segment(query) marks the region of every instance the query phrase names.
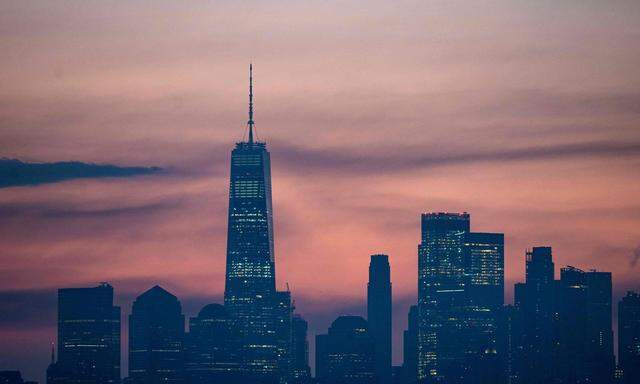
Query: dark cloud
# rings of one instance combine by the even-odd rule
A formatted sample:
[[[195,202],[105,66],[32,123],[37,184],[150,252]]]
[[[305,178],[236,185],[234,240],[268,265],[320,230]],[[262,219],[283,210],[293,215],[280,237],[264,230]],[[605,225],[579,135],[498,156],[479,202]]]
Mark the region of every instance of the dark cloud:
[[[63,206],[59,206],[37,203],[24,203],[0,204],[0,214],[5,218],[15,216],[21,216],[32,215],[47,218],[105,218],[118,216],[135,215],[133,216],[143,215],[174,208],[179,207],[181,199],[168,199],[163,201],[137,205],[125,205],[114,207],[91,209],[81,209],[73,207]]]
[[[2,306],[0,313],[0,329],[19,330],[28,330],[34,328],[42,328],[54,326],[55,322],[57,299],[57,294],[55,289],[38,289],[34,290],[26,290],[0,291],[0,302]]]
[[[16,186],[34,185],[57,182],[74,179],[85,178],[128,177],[151,174],[160,172],[162,169],[158,167],[124,167],[106,164],[93,164],[77,162],[33,163],[28,163],[13,159],[0,159],[0,188]]]
[[[413,147],[398,149],[375,148],[366,154],[343,149],[334,148],[325,150],[304,149],[297,146],[278,142],[274,143],[274,162],[278,162],[278,166],[299,172],[353,173],[374,174],[406,171],[438,167],[471,165],[476,163],[515,162],[597,157],[602,158],[614,158],[634,156],[640,156],[640,142],[631,142],[593,141],[595,142],[574,143],[491,150],[487,151],[445,152],[441,149],[428,147],[423,148]]]

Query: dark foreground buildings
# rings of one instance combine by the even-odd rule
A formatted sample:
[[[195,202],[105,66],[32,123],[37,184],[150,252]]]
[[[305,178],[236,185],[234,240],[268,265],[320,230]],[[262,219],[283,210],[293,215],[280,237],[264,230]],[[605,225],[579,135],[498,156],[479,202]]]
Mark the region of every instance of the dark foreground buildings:
[[[554,280],[554,265],[551,247],[534,247],[526,256],[526,282],[515,285],[515,305],[505,311],[503,332],[505,340],[501,352],[504,356],[505,369],[509,374],[509,383],[531,384],[544,382],[568,384],[589,383],[612,383],[614,376],[614,364],[612,318],[612,281],[610,272],[584,271],[570,266],[561,269],[560,280]]]
[[[189,384],[224,383],[240,383],[238,351],[238,339],[234,320],[223,306],[219,304],[209,304],[201,309],[197,316],[190,318],[186,346],[186,373]]]
[[[47,370],[47,383],[84,384],[108,384],[120,382],[120,308],[113,305],[113,288],[105,282],[96,287],[88,288],[67,288],[58,290],[58,361],[51,364]]]
[[[316,378],[318,383],[323,384],[374,384],[376,380],[374,340],[371,334],[366,320],[358,316],[340,316],[332,323],[327,334],[316,336]]]

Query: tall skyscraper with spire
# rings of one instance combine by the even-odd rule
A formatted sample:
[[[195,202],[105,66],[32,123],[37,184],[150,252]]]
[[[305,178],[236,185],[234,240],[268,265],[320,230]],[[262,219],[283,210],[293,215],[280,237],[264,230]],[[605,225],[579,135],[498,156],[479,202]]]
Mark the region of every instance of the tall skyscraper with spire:
[[[286,354],[290,346],[282,345],[283,341],[290,340],[289,335],[282,335],[281,324],[290,324],[291,309],[290,296],[283,292],[276,292],[275,281],[275,266],[270,167],[270,156],[265,143],[254,140],[253,99],[253,86],[252,65],[250,66],[248,140],[236,143],[231,156],[225,294],[225,305],[231,315],[235,317],[240,339],[240,347],[241,369],[255,382],[272,382],[283,375],[282,371],[286,358]]]

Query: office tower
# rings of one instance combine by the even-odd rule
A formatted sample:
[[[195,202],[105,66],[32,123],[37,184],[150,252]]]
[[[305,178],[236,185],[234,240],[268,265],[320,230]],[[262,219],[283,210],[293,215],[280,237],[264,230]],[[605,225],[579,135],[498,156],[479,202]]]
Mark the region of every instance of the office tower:
[[[47,383],[90,384],[120,383],[120,308],[113,305],[113,287],[105,282],[96,287],[88,288],[67,288],[58,290],[58,361],[51,364],[47,370]]]
[[[612,274],[609,272],[603,272],[591,270],[584,273],[585,283],[587,287],[587,361],[587,369],[591,381],[605,384],[611,382],[615,369],[615,362],[613,332],[612,315]]]
[[[291,313],[290,294],[286,292],[275,292],[275,263],[271,189],[270,156],[265,143],[254,140],[252,69],[250,65],[249,115],[248,126],[248,141],[237,143],[231,155],[226,272],[224,303],[229,312],[236,320],[236,327],[239,332],[240,344],[241,368],[252,382],[277,382],[285,369],[281,366],[287,357],[283,350],[290,346],[290,326],[288,335],[282,333],[282,324],[290,320]]]
[[[189,384],[204,384],[220,382],[229,383],[241,383],[239,357],[237,351],[237,338],[234,327],[234,321],[223,306],[219,304],[209,304],[202,308],[196,317],[189,318],[189,332],[186,338],[186,372]]]
[[[141,384],[164,383],[184,383],[184,357],[183,350],[185,321],[180,302],[175,296],[158,286],[154,286],[136,298],[132,306],[132,310],[129,319],[129,378],[132,383]]]
[[[465,273],[468,277],[468,284],[472,301],[476,305],[483,308],[488,308],[493,311],[497,311],[503,306],[504,300],[504,235],[501,233],[481,233],[471,232],[466,234],[465,243]]]
[[[466,317],[468,332],[467,351],[478,356],[470,356],[469,363],[471,367],[468,373],[464,373],[467,383],[495,383],[503,380],[500,357],[498,355],[498,322],[504,301],[504,235],[500,233],[482,233],[470,232],[466,234],[464,250],[465,257],[464,266],[466,278],[465,287],[468,302],[466,304]]]
[[[307,336],[308,324],[300,315],[297,314],[292,317],[292,337],[291,360],[291,372],[290,379],[291,383],[295,383],[302,384],[310,381],[309,353]]]
[[[453,381],[461,367],[462,363],[458,358],[464,351],[461,328],[465,303],[464,244],[466,235],[470,229],[470,219],[468,214],[442,213],[426,213],[422,215],[421,232],[421,242],[418,248],[419,265],[418,276],[418,298],[419,320],[418,351],[418,380],[431,379]]]
[[[610,383],[613,378],[614,369],[613,336],[611,314],[611,305],[612,283],[610,273],[593,271],[586,272],[570,266],[561,269],[561,278],[557,284],[556,298],[558,358],[555,359],[557,378],[565,383]]]
[[[366,320],[359,316],[340,316],[331,325],[326,335],[318,335],[316,353],[318,362],[316,376],[319,383],[334,384],[370,384],[375,383],[374,341],[369,332]]]
[[[424,213],[422,217],[422,236],[418,251],[419,260],[418,311],[418,380],[451,383],[484,382],[491,379],[497,371],[496,329],[498,312],[502,306],[504,242],[502,234],[470,232],[470,216],[466,213]]]
[[[418,334],[418,308],[416,305],[412,305],[409,310],[408,315],[408,325],[407,330],[404,331],[403,336],[403,381],[406,383],[413,383],[417,382],[417,374],[418,370],[417,366],[418,352],[417,348]]]
[[[522,384],[552,382],[554,375],[554,358],[556,354],[555,311],[554,292],[555,288],[554,277],[554,264],[552,260],[552,247],[534,247],[532,251],[526,253],[526,283],[515,284],[515,305],[521,313],[522,319],[522,354],[520,358],[520,379]]]
[[[627,292],[626,296],[621,299],[618,305],[618,353],[619,365],[622,371],[623,383],[625,384],[640,383],[640,294],[636,292]]]
[[[387,255],[378,254],[371,256],[369,268],[369,276],[367,302],[367,320],[370,334],[374,340],[376,377],[377,383],[389,383],[391,379],[391,343],[392,321],[392,300],[390,274],[390,268]]]

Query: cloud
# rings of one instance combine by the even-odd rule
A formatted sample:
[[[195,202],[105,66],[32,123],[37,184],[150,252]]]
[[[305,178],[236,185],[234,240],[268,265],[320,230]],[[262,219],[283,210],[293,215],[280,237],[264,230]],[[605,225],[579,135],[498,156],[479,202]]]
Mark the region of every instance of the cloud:
[[[517,162],[597,157],[602,158],[613,158],[627,156],[640,156],[640,142],[593,141],[589,142],[534,146],[520,148],[500,149],[485,151],[474,150],[451,152],[436,148],[425,147],[387,148],[375,148],[366,154],[344,149],[335,148],[326,150],[306,149],[279,142],[274,144],[274,161],[277,161],[279,166],[284,166],[291,170],[306,173],[312,170],[328,172],[374,174],[408,171],[438,167],[471,165],[476,163]]]
[[[4,188],[16,186],[34,185],[59,182],[67,180],[83,178],[128,177],[151,174],[160,172],[162,169],[158,167],[124,167],[107,164],[94,164],[78,162],[28,163],[15,159],[0,159],[0,188]]]
[[[0,329],[19,330],[46,327],[55,325],[56,302],[56,289],[33,289],[31,290],[22,290],[0,291],[0,303],[2,303],[2,309],[0,312]]]

